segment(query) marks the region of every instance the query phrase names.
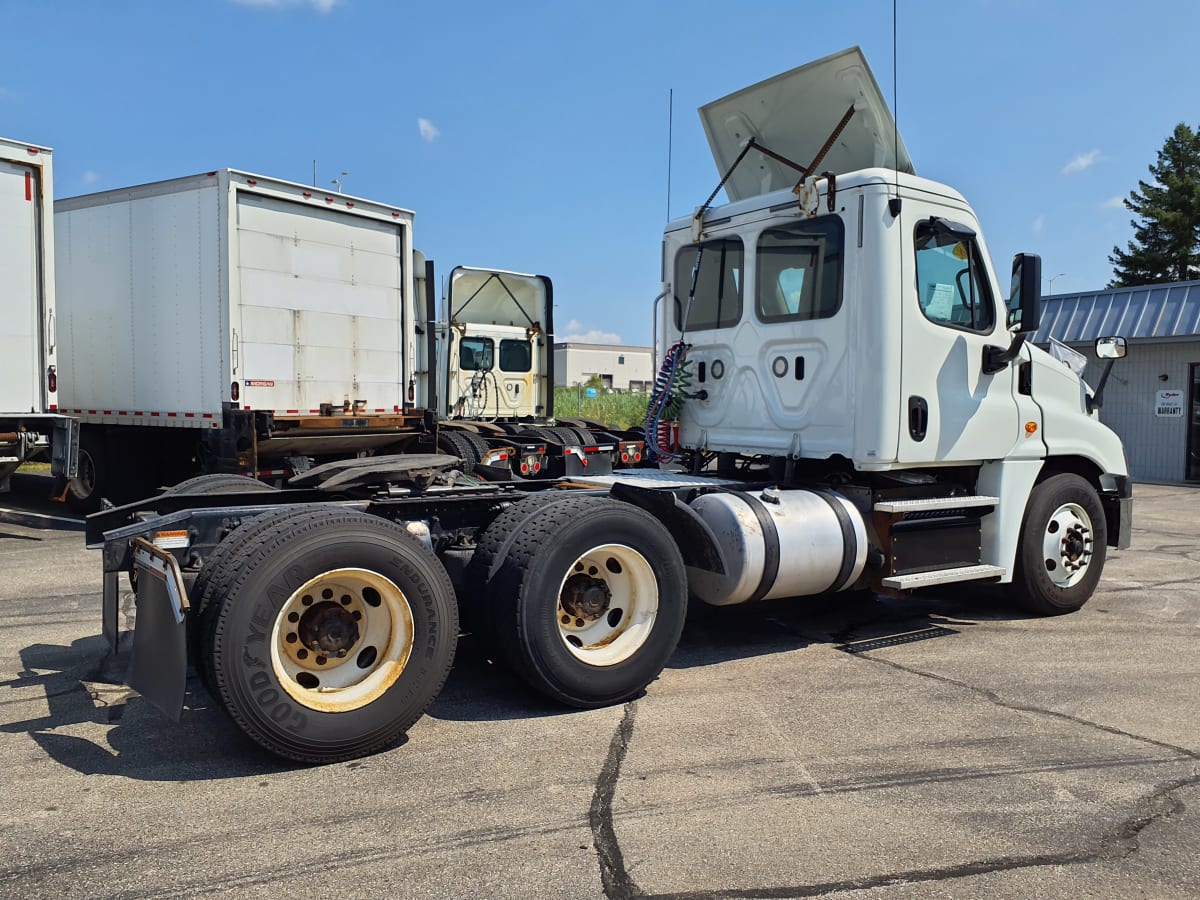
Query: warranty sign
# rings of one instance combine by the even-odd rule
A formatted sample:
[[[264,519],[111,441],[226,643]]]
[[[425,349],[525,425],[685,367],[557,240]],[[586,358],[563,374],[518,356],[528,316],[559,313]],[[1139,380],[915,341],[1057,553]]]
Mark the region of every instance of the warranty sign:
[[[1179,390],[1161,390],[1156,393],[1155,410],[1156,417],[1183,417],[1183,392]]]

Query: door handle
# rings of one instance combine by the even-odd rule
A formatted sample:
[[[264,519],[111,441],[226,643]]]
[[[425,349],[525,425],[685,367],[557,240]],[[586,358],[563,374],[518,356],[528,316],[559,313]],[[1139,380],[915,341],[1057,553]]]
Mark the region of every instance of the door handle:
[[[911,396],[908,401],[909,425],[909,433],[913,440],[919,442],[925,438],[928,426],[929,416],[927,400],[919,396]]]

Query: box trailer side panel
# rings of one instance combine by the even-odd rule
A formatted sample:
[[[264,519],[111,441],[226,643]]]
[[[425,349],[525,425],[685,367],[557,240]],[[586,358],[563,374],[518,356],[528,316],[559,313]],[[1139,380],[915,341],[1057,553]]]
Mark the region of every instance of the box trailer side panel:
[[[284,413],[317,413],[323,404],[375,412],[391,412],[402,405],[406,378],[403,354],[404,225],[238,188],[236,192],[236,222],[233,320],[238,352],[234,376],[242,382],[242,405]]]
[[[147,424],[195,424],[220,418],[222,400],[227,392],[227,348],[221,302],[223,293],[217,183],[215,179],[170,191],[127,191],[105,202],[75,206],[60,205],[55,217],[63,373],[62,405],[94,421],[98,415],[109,422],[141,421]]]
[[[0,293],[0,413],[14,412],[27,413],[45,411],[51,404],[47,394],[47,374],[53,362],[53,336],[50,332],[53,316],[52,282],[45,273],[52,262],[47,231],[44,226],[43,197],[51,196],[49,150],[0,139],[0,270],[3,274],[3,289]]]

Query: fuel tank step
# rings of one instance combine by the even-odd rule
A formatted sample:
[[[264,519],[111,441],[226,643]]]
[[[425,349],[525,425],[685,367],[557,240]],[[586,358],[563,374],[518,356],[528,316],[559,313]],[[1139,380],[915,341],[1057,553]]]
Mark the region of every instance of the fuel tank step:
[[[902,590],[907,590],[949,583],[981,580],[999,577],[1004,574],[1004,568],[997,566],[983,564],[885,577],[881,582],[884,587]]]
[[[896,513],[907,513],[980,507],[993,507],[999,504],[999,497],[981,496],[964,496],[937,498],[890,500],[876,502],[873,508],[877,512]]]

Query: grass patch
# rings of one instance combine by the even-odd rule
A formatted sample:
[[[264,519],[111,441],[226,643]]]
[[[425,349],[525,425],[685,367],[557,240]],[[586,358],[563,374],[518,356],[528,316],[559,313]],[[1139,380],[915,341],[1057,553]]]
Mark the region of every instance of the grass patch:
[[[585,396],[586,389],[568,386],[555,388],[554,408],[556,415],[562,417],[591,419],[622,429],[636,425],[640,426],[644,420],[649,394],[605,392],[602,388],[597,390],[597,396],[593,398]]]

